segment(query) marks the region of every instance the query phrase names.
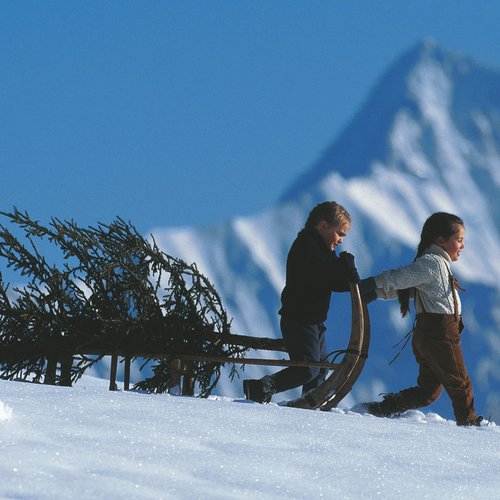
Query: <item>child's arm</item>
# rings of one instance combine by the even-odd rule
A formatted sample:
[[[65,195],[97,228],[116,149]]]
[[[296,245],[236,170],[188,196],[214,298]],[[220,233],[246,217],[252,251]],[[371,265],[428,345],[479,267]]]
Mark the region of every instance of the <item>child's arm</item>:
[[[361,281],[360,288],[361,293],[368,302],[377,298],[386,299],[393,299],[397,298],[397,291],[402,289],[413,288],[417,287],[434,279],[439,271],[436,267],[435,259],[424,257],[418,259],[409,265],[385,271],[373,277]]]

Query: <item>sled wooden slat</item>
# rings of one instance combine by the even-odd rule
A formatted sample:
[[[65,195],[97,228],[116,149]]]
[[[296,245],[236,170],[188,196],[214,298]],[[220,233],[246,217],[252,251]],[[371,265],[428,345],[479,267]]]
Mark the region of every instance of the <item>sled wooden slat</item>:
[[[130,384],[130,367],[132,358],[136,357],[154,359],[171,359],[171,376],[173,379],[169,385],[175,387],[179,385],[179,375],[188,372],[183,365],[178,363],[178,361],[188,361],[241,364],[247,364],[267,366],[278,366],[282,367],[299,366],[326,368],[330,370],[336,370],[340,364],[336,363],[305,361],[296,361],[281,359],[282,360],[263,358],[245,358],[218,356],[179,354],[150,353],[144,352],[137,353],[111,352],[108,350],[86,349],[80,349],[78,354],[106,356],[111,356],[109,390],[117,390],[116,378],[117,378],[118,357],[124,357],[124,390],[129,390]]]
[[[118,357],[116,354],[112,354],[111,359],[110,373],[109,388],[110,391],[114,391],[118,389],[116,382],[117,368],[118,361]]]
[[[128,391],[130,387],[130,375],[131,363],[131,359],[130,355],[126,355],[124,358],[124,391]]]
[[[217,356],[195,355],[170,355],[141,353],[139,357],[143,357],[153,359],[163,359],[168,358],[173,359],[170,366],[171,376],[171,380],[169,385],[171,388],[176,387],[180,384],[181,376],[190,372],[184,363],[179,363],[179,361],[189,362],[190,361],[205,362],[242,364],[249,364],[267,366],[278,366],[282,367],[297,366],[302,366],[324,368],[331,370],[335,370],[340,364],[334,363],[322,362],[281,360],[261,358],[244,358]],[[130,383],[130,370],[131,356],[124,356],[124,390],[128,392]],[[116,365],[112,365],[114,379],[116,380]],[[189,384],[187,376],[185,382]],[[191,392],[191,389],[186,389],[187,392]],[[112,386],[110,381],[110,391]]]
[[[245,364],[272,366],[281,366],[285,367],[292,366],[298,366],[313,367],[334,369],[338,367],[338,364],[334,364],[326,362],[300,361],[266,359],[267,358],[242,358],[218,356],[179,355],[179,359],[194,361],[202,361],[222,363]]]

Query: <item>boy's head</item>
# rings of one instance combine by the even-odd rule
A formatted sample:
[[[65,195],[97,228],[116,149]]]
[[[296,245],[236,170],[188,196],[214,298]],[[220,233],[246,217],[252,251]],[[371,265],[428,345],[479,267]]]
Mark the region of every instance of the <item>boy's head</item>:
[[[315,228],[319,222],[323,220],[327,222],[331,226],[335,226],[349,224],[350,226],[351,220],[350,215],[343,206],[333,201],[327,201],[319,204],[314,207],[309,214],[308,218],[305,225],[308,228]]]
[[[305,224],[305,228],[314,228],[320,235],[330,249],[332,250],[341,243],[349,230],[351,221],[350,216],[346,209],[341,205],[333,201],[329,202],[324,202],[319,204],[312,209]]]

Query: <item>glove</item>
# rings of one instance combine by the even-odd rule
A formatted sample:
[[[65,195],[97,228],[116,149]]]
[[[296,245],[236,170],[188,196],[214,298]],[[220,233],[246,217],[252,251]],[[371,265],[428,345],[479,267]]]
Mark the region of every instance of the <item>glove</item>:
[[[359,281],[358,285],[361,297],[365,303],[369,303],[377,299],[376,291],[377,287],[374,277],[370,277]]]
[[[359,283],[360,279],[358,272],[355,265],[355,260],[354,255],[346,251],[340,253],[339,258],[341,263],[345,270],[348,282],[353,283]]]

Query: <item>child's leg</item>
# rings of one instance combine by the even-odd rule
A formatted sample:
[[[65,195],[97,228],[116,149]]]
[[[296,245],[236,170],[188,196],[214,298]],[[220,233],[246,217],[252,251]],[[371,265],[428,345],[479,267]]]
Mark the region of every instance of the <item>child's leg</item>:
[[[440,396],[442,388],[441,382],[432,369],[427,359],[425,347],[427,340],[429,324],[419,318],[412,340],[413,353],[419,368],[419,374],[417,380],[417,386],[404,390],[400,393],[406,402],[408,409],[424,407],[432,403]]]
[[[465,423],[475,419],[474,397],[472,385],[465,366],[462,349],[460,344],[461,330],[459,323],[451,316],[443,316],[441,327],[427,334],[425,340],[421,345],[421,349],[433,373],[442,384],[451,399],[457,423]]]
[[[321,357],[321,336],[324,329],[323,325],[303,325],[286,318],[281,318],[281,328],[283,337],[287,346],[289,356],[291,360],[298,361],[320,361]],[[320,374],[320,369],[316,367],[299,367],[295,366],[286,368],[270,376],[275,386],[276,392],[281,392],[290,389],[302,386],[315,379]]]
[[[305,384],[302,389],[302,394],[304,394],[310,390],[315,388],[322,384],[325,381],[328,374],[328,368],[321,368],[318,375],[313,379]],[[327,350],[326,341],[326,329],[323,325],[319,325],[318,335],[319,343],[319,356],[318,360],[325,360],[328,354]]]
[[[419,373],[417,381],[417,386],[400,391],[399,395],[401,400],[401,406],[404,406],[404,410],[420,408],[427,406],[437,400],[441,393],[442,385],[434,373],[425,359],[421,357],[417,350],[414,347],[414,352],[416,360],[419,365]]]
[[[435,376],[424,358],[418,355],[414,346],[414,351],[419,367],[419,374],[417,382],[417,386],[402,390],[397,393],[385,394],[382,402],[370,403],[368,406],[368,411],[373,414],[380,416],[389,416],[401,413],[407,410],[421,408],[430,404],[438,398],[441,392],[442,386]]]
[[[412,340],[413,353],[419,366],[419,373],[416,386],[401,391],[397,393],[392,393],[385,395],[383,401],[369,404],[369,412],[379,416],[388,416],[400,413],[410,409],[415,409],[424,407],[430,404],[438,398],[441,392],[442,388],[441,382],[435,374],[427,360],[427,353],[425,348],[428,336],[436,319],[435,315],[429,316],[423,315],[418,318],[417,323]],[[442,322],[438,321],[438,327]]]

